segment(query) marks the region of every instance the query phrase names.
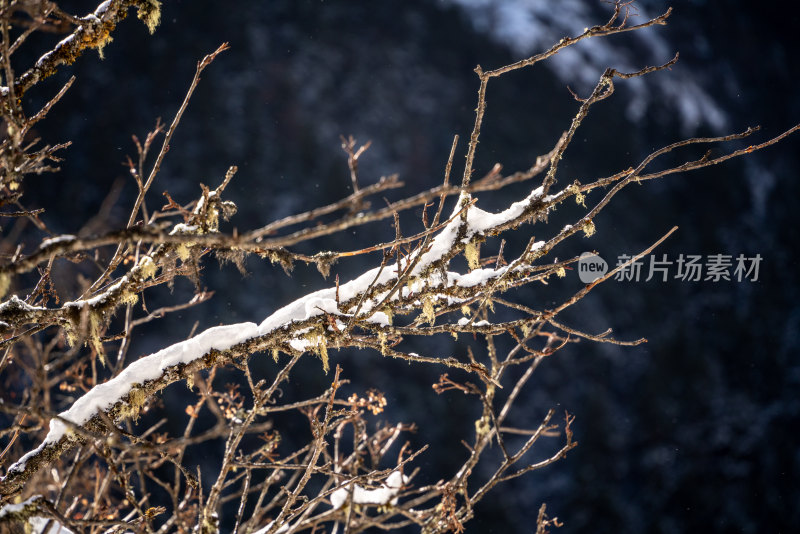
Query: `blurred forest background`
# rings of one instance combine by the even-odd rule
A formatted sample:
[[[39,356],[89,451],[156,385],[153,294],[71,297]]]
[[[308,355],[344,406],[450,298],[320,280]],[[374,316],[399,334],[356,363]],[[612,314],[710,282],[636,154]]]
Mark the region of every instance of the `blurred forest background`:
[[[168,123],[183,98],[197,61],[226,40],[232,47],[207,70],[172,144],[150,202],[164,189],[180,203],[198,196],[197,182],[218,185],[230,164],[241,169],[226,191],[240,208],[231,225],[245,229],[346,196],[350,183],[340,133],[373,143],[360,162],[363,184],[397,172],[410,193],[440,184],[453,135],[469,136],[477,94],[476,63],[491,69],[532,54],[607,19],[610,6],[594,0],[407,0],[400,2],[273,0],[268,2],[164,0],[162,23],[153,37],[136,21],[122,22],[101,61],[93,52],[25,96],[33,110],[74,72],[78,81],[37,132],[49,144],[73,140],[60,174],[29,178],[25,205],[48,208],[42,218],[54,233],[93,233],[103,224],[122,227],[137,189],[122,163],[136,152],[130,135],[144,136],[161,116]],[[568,316],[574,325],[596,333],[613,326],[618,339],[649,338],[647,345],[631,348],[581,342],[565,349],[539,367],[524,407],[535,422],[553,405],[574,413],[577,448],[561,463],[504,485],[481,504],[467,532],[528,532],[541,501],[566,524],[557,532],[788,532],[800,525],[800,359],[800,316],[797,211],[800,138],[795,137],[742,160],[626,189],[596,221],[597,235],[565,247],[559,258],[594,248],[613,265],[618,255],[637,253],[677,224],[680,228],[656,254],[725,254],[763,257],[758,282],[610,281],[593,292]],[[585,96],[607,66],[626,71],[664,62],[680,51],[680,62],[670,70],[618,84],[614,97],[595,106],[559,167],[559,183],[587,181],[634,165],[654,149],[684,137],[734,133],[760,123],[767,138],[800,121],[799,8],[782,3],[637,1],[641,21],[674,6],[669,25],[603,40],[589,40],[532,69],[512,73],[489,85],[487,118],[476,164],[478,177],[499,161],[507,173],[528,168],[537,156],[550,150],[578,108],[566,86]],[[273,310],[310,291],[331,285],[314,270],[298,265],[291,276],[252,258],[244,280],[235,268],[207,261],[202,284],[217,293],[210,303],[142,328],[131,356],[146,354],[187,336],[196,320],[201,328],[236,321],[259,321]],[[445,443],[450,433],[468,431],[475,418],[455,395],[437,397],[429,386],[437,379],[432,370],[387,362],[372,352],[333,354],[354,384],[384,390],[390,403],[382,417],[419,423],[418,443]],[[388,222],[333,238],[323,246],[342,250],[394,237]],[[418,464],[432,482],[452,464],[461,444],[424,456]],[[328,381],[314,362],[288,388],[324,388]],[[483,209],[502,207],[525,188],[480,196]],[[333,267],[344,280],[365,266],[361,258]],[[95,2],[62,2],[65,10],[83,14],[95,8]],[[457,355],[459,345],[443,340],[432,351]],[[568,210],[550,219],[556,229],[571,219]],[[186,393],[185,387],[166,390],[165,403]],[[530,230],[540,238],[551,235],[541,223]],[[578,275],[571,271],[564,283],[579,287]],[[191,293],[188,282],[174,291]]]

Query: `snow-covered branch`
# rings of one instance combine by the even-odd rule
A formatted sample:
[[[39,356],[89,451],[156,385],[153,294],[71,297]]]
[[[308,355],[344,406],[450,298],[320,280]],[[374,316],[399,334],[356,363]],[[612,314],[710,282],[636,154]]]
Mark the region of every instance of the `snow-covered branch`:
[[[274,532],[391,530],[414,524],[426,532],[461,531],[482,498],[496,485],[561,460],[574,446],[569,412],[558,425],[552,409],[533,428],[512,427],[511,414],[536,367],[563,347],[582,340],[629,345],[641,343],[583,331],[560,316],[624,265],[582,286],[561,280],[580,258],[555,259],[554,252],[564,240],[592,236],[597,215],[628,185],[708,166],[772,145],[799,129],[798,125],[769,140],[719,155],[653,168],[667,154],[686,145],[717,145],[754,135],[755,129],[728,136],[685,140],[657,149],[633,167],[605,177],[558,183],[559,164],[594,105],[612,96],[616,83],[669,68],[677,59],[629,73],[606,69],[589,95],[578,99],[576,113],[559,140],[521,171],[504,176],[498,163],[480,178],[473,177],[490,81],[548,58],[584,40],[665,24],[670,12],[635,26],[628,25],[628,3],[615,2],[610,21],[563,39],[545,52],[494,70],[477,69],[479,88],[475,122],[465,150],[455,140],[440,184],[383,204],[375,199],[406,186],[395,175],[369,183],[359,176],[359,162],[368,146],[343,137],[352,191],[329,204],[275,220],[256,221],[242,232],[227,222],[237,209],[224,192],[238,169],[231,167],[215,190],[200,184],[200,196],[182,204],[165,192],[166,205],[154,210],[151,189],[202,72],[226,46],[200,60],[184,100],[168,126],[160,124],[142,141],[135,137],[136,154],[127,163],[138,192],[123,227],[53,236],[39,217],[43,210],[21,206],[26,174],[49,172],[60,145],[35,150],[24,140],[33,123],[43,120],[72,84],[71,80],[29,120],[20,95],[91,48],[101,48],[131,6],[152,30],[160,13],[159,1],[106,0],[87,16],[71,15],[49,2],[29,29],[19,29],[8,10],[0,12],[2,65],[7,83],[0,91],[9,137],[0,148],[0,203],[20,207],[6,216],[25,217],[37,228],[36,241],[3,242],[10,254],[0,265],[0,377],[14,388],[0,396],[0,414],[7,427],[0,430],[0,522],[54,520],[62,531],[119,531]],[[289,273],[294,262],[313,264],[326,279],[337,262],[347,262],[352,278],[303,295],[297,290],[286,305],[251,322],[212,326],[150,354],[133,359],[128,355],[140,327],[165,315],[204,304],[213,294],[202,285],[202,267],[211,254],[244,270],[245,257],[277,263]],[[429,446],[402,445],[405,434],[419,430],[413,423],[371,423],[392,400],[369,384],[349,383],[336,351],[390,364],[389,357],[440,370],[438,382],[412,394],[461,395],[477,406],[474,434],[455,437],[451,446],[460,463],[453,475],[426,486],[415,485],[416,463]],[[35,32],[58,23],[68,35],[16,78],[9,57]],[[395,239],[334,250],[319,239],[392,219]],[[165,299],[180,277],[194,282],[195,295],[152,311],[146,306],[151,294],[161,290]],[[480,197],[511,186],[526,189],[496,213],[483,209]],[[312,385],[290,383],[312,354],[321,360]],[[524,287],[549,283],[563,290],[555,297],[532,299]],[[458,150],[465,152],[466,164],[460,185],[450,184],[450,174]],[[558,435],[564,442],[536,461],[537,443]],[[570,225],[547,224],[555,208],[566,210]],[[541,507],[537,527],[556,524]],[[189,387],[174,395],[164,389],[180,381]],[[478,485],[471,483],[476,472],[489,473]],[[153,149],[160,134],[165,136],[154,158]],[[318,387],[324,370],[330,386]],[[460,345],[444,343],[463,334]],[[257,359],[271,357],[269,370]],[[640,254],[652,251],[668,234]]]

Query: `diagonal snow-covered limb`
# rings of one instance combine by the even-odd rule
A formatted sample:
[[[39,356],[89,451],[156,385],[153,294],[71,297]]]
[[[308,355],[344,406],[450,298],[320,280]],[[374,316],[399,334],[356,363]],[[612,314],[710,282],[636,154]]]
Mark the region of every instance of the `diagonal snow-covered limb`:
[[[191,376],[194,372],[269,348],[287,348],[298,333],[329,315],[346,316],[353,313],[357,303],[364,302],[363,295],[374,297],[360,307],[359,320],[381,324],[386,321],[385,313],[373,308],[380,300],[379,295],[398,280],[398,265],[376,267],[343,285],[317,291],[300,298],[270,315],[258,325],[249,322],[211,328],[187,340],[180,342],[133,362],[118,375],[105,383],[97,385],[51,422],[47,437],[37,448],[27,453],[9,468],[5,477],[0,480],[0,494],[12,494],[35,472],[55,459],[83,439],[65,421],[83,428],[90,433],[104,431],[106,418],[116,419],[135,414],[148,397],[174,382]],[[415,284],[419,289],[444,283],[467,287],[475,287],[505,273],[501,270],[479,269],[464,275],[449,273],[446,282],[435,269],[444,266],[466,246],[473,237],[490,234],[510,225],[515,225],[531,217],[541,205],[541,188],[537,188],[521,201],[514,203],[501,213],[492,214],[471,206],[469,195],[462,194],[449,222],[430,242],[425,250],[418,250],[401,262],[399,266],[413,265],[410,275],[418,280]],[[392,303],[411,298],[415,292],[411,289],[393,297]],[[466,206],[466,217],[457,217],[462,210]]]

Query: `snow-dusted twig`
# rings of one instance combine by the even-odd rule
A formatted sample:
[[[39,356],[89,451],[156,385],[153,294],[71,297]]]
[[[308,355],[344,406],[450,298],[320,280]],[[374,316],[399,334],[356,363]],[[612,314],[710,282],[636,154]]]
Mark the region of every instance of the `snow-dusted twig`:
[[[0,504],[47,489],[51,476],[60,489],[43,497],[2,508],[0,518],[20,513],[53,518],[66,528],[117,527],[149,532],[193,529],[210,533],[223,529],[218,512],[227,502],[236,505],[235,532],[363,531],[416,525],[428,532],[461,531],[482,498],[496,485],[559,461],[576,445],[572,438],[572,415],[556,426],[552,409],[533,429],[515,426],[512,413],[537,366],[569,343],[584,340],[631,345],[645,340],[616,340],[609,331],[591,335],[560,319],[560,314],[625,266],[621,266],[550,304],[515,300],[519,288],[558,280],[579,258],[551,260],[552,252],[566,239],[594,233],[594,218],[629,184],[712,165],[771,145],[800,129],[798,125],[760,144],[650,172],[656,159],[684,145],[715,145],[751,136],[755,129],[728,136],[684,140],[655,151],[634,167],[607,177],[568,184],[557,183],[559,163],[592,107],[613,94],[615,83],[670,67],[676,60],[630,73],[606,69],[589,97],[580,98],[575,117],[557,143],[527,169],[503,177],[499,163],[478,180],[472,177],[485,112],[488,80],[537,63],[582,40],[666,23],[671,11],[637,26],[628,26],[627,3],[617,2],[609,22],[564,39],[542,54],[493,70],[478,69],[478,105],[460,185],[449,183],[458,143],[454,140],[440,185],[373,209],[375,195],[405,185],[394,175],[371,184],[358,174],[358,161],[365,153],[352,138],[343,138],[353,191],[330,204],[241,232],[224,224],[236,207],[222,196],[237,169],[232,166],[216,190],[202,185],[196,201],[181,205],[166,193],[167,205],[151,212],[144,203],[201,72],[224,47],[201,60],[186,96],[167,132],[153,166],[145,172],[148,150],[162,130],[160,124],[137,146],[138,165],[130,158],[129,168],[139,190],[124,230],[45,237],[37,247],[9,244],[14,256],[0,264],[0,372],[28,378],[33,385],[22,400],[0,398],[0,409],[14,421],[0,436],[8,441],[0,457],[5,473],[0,480]],[[466,395],[480,408],[472,436],[463,436],[460,467],[448,478],[428,486],[415,486],[415,462],[428,449],[399,445],[405,433],[417,430],[410,422],[373,428],[368,419],[382,413],[389,400],[380,392],[348,383],[338,364],[329,387],[292,397],[286,384],[299,362],[316,355],[327,373],[335,350],[370,349],[374,354],[445,370],[433,388],[438,395]],[[132,362],[126,360],[134,329],[167,313],[204,303],[210,296],[199,283],[203,260],[211,253],[240,265],[251,253],[290,269],[293,261],[312,263],[326,276],[336,261],[372,261],[372,269],[362,263],[353,279],[299,297],[260,320],[212,327]],[[12,21],[1,16],[3,66],[9,86],[0,90],[11,140],[0,154],[6,170],[0,204],[18,203],[25,174],[47,171],[58,147],[26,152],[21,133],[46,116],[73,82],[69,82],[30,120],[26,119],[17,97],[87,48],[100,46],[127,9],[135,6],[150,24],[160,4],[156,1],[108,0],[82,18],[49,6],[46,14],[78,27],[25,73],[15,79],[8,56],[22,44],[10,43]],[[291,251],[315,239],[391,218],[395,224],[395,240],[343,250]],[[188,422],[176,436],[163,417],[144,428],[135,421],[156,411],[160,392],[175,382],[185,382],[198,400],[184,407]],[[64,259],[95,262],[102,274],[71,291],[63,303],[50,276],[51,267]],[[181,276],[192,279],[198,288],[192,300],[149,311],[143,297]],[[466,335],[481,341],[458,353],[418,354],[406,344],[409,337]],[[478,195],[521,183],[531,186],[497,214],[483,210]],[[586,209],[570,224],[557,229],[545,224],[551,211],[571,199]],[[283,417],[302,415],[310,432],[305,442],[282,444]],[[214,443],[223,445],[215,470],[187,468],[186,458],[199,447],[212,451]],[[422,231],[400,232],[401,213],[422,207]],[[565,438],[554,454],[530,462],[537,442],[557,436]],[[481,248],[516,233],[520,246],[499,247],[496,256],[481,257]],[[491,461],[485,451],[496,444],[499,460],[486,468],[489,477],[476,486],[472,474]],[[277,365],[259,381],[251,363],[271,355]],[[102,370],[104,348],[120,341],[116,362]],[[19,279],[33,276],[40,269],[34,291],[22,298]],[[47,230],[36,209],[12,212]],[[601,187],[609,189],[595,205],[585,208],[586,194]],[[537,530],[556,523],[540,509]],[[238,370],[240,383],[219,383]],[[525,233],[527,223],[537,224],[537,238]],[[114,247],[112,258],[102,261],[103,247]],[[38,447],[25,451],[34,437],[43,435]],[[503,336],[511,347],[503,352],[496,340]],[[630,261],[654,249],[668,234]],[[428,220],[429,204],[436,203],[433,218]]]

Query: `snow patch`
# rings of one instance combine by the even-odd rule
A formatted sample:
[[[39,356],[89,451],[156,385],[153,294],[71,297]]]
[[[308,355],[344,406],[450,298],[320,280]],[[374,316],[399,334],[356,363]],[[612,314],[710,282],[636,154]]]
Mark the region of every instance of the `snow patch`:
[[[171,230],[169,235],[190,234],[196,234],[199,227],[196,225],[188,225],[184,223],[179,223],[174,226],[175,227]]]
[[[59,414],[59,417],[76,425],[82,425],[89,421],[99,410],[106,411],[112,407],[131,391],[134,386],[160,377],[167,368],[180,364],[187,364],[203,356],[212,350],[226,350],[257,335],[258,327],[253,323],[240,323],[231,325],[213,327],[192,338],[172,345],[162,350],[133,362],[117,376],[102,384],[97,385],[79,399],[67,410]],[[23,470],[27,460],[47,445],[59,441],[67,432],[70,426],[60,419],[52,419],[47,436],[40,446],[25,455],[9,468],[8,472]]]
[[[281,329],[288,329],[292,324],[325,314],[336,316],[350,316],[355,310],[340,310],[339,303],[353,301],[373,285],[382,286],[398,279],[398,265],[389,265],[369,270],[353,280],[337,287],[319,290],[298,299],[271,314],[259,324],[245,323],[213,327],[192,338],[175,344],[133,362],[116,377],[94,387],[59,416],[76,425],[84,425],[99,411],[107,411],[129,393],[135,385],[159,378],[166,369],[181,364],[187,364],[203,356],[213,349],[222,351],[253,338],[267,335]],[[462,195],[451,216],[451,221],[433,239],[419,259],[418,252],[409,256],[401,267],[416,262],[410,278],[418,277],[434,263],[446,255],[452,248],[462,226],[461,208],[470,198]],[[501,213],[491,214],[473,206],[467,209],[465,235],[467,239],[478,233],[486,231],[520,217],[533,201],[542,197],[542,187],[532,191],[525,199],[514,203]],[[447,273],[445,279],[439,272],[431,273],[423,280],[415,280],[410,287],[402,288],[400,294],[408,296],[414,292],[448,283],[464,287],[473,287],[505,274],[510,267],[502,267],[497,269],[477,269],[467,274]],[[357,503],[385,504],[397,493],[405,480],[398,471],[388,477],[384,487],[374,490],[355,487],[354,498]],[[27,461],[49,444],[57,442],[67,433],[69,425],[58,419],[52,419],[47,437],[37,449],[29,452],[8,469],[8,473],[23,470]],[[389,326],[389,318],[385,313],[371,310],[380,300],[362,302],[360,311],[370,323]],[[65,307],[86,305],[95,306],[103,302],[107,295],[128,281],[128,276],[124,276],[99,295],[84,301],[64,303]],[[294,338],[288,342],[293,349],[304,352],[314,344],[308,339]],[[0,312],[13,306],[34,310],[15,296],[0,306]],[[332,495],[332,502],[342,504],[348,495],[348,489],[340,489]],[[178,223],[171,234],[194,232],[198,227]],[[526,269],[527,265],[518,265],[515,269]],[[535,247],[542,247],[545,242],[537,242]]]
[[[491,322],[490,324],[487,320],[475,321],[477,322],[472,323],[472,326],[480,327],[485,326],[491,326]],[[460,326],[465,326],[470,324],[470,319],[465,317],[459,319],[457,324]]]
[[[55,244],[75,241],[78,238],[74,235],[61,235],[56,237],[50,238],[43,240],[39,246],[40,249],[42,249]]]
[[[541,198],[543,193],[543,187],[541,186],[532,191],[525,199],[515,202],[505,210],[497,214],[490,213],[473,206],[467,213],[467,219],[469,230],[468,234],[482,233],[490,229],[495,228],[521,216],[526,208],[527,208],[536,200]]]
[[[394,471],[387,478],[380,488],[374,489],[366,489],[356,484],[352,487],[352,502],[355,504],[367,504],[378,505],[395,504],[397,500],[396,497],[403,485],[407,482],[408,478],[398,471]],[[334,509],[339,509],[350,500],[350,487],[343,487],[333,492],[330,496],[331,503]]]
[[[265,534],[275,525],[273,520],[266,525],[262,528],[252,533],[254,534]],[[281,534],[287,532],[289,529],[289,523],[282,526],[276,530],[274,534]]]
[[[45,533],[45,528],[49,521],[50,525],[45,534],[73,534],[73,532],[62,525],[57,521],[52,519],[41,517],[29,517],[26,525],[31,528],[30,532],[37,534],[41,534]],[[22,512],[27,506],[32,504],[36,500],[40,499],[42,495],[34,495],[26,500],[17,504],[8,504],[0,508],[0,519],[7,515]]]

